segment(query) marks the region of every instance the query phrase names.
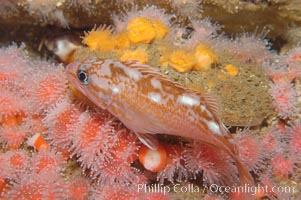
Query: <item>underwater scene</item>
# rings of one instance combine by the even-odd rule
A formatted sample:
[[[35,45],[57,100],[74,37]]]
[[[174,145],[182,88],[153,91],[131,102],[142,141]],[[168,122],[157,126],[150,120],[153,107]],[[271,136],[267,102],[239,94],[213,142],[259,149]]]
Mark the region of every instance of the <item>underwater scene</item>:
[[[230,200],[301,200],[301,0],[72,0],[0,0],[0,199],[7,200]]]

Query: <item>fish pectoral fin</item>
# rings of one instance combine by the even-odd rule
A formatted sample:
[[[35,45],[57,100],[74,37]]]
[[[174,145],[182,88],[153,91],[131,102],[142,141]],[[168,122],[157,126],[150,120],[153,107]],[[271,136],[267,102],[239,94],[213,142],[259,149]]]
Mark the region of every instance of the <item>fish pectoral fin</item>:
[[[155,135],[144,133],[139,133],[135,132],[135,133],[140,141],[149,148],[153,150],[156,150],[158,148],[159,144],[159,143]]]

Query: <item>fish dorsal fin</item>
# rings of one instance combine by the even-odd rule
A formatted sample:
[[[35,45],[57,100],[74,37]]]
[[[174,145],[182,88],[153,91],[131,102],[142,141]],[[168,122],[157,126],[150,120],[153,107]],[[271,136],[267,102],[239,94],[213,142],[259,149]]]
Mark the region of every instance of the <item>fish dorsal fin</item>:
[[[137,70],[141,73],[143,74],[147,74],[157,76],[161,76],[165,77],[165,75],[164,75],[156,68],[150,66],[150,65],[138,63],[140,62],[136,60],[128,60],[123,62],[121,62],[130,68]]]
[[[202,94],[202,96],[204,99],[206,103],[206,105],[213,114],[215,116],[219,119],[221,119],[221,104],[217,96],[213,94],[205,93],[206,94]]]
[[[221,105],[216,95],[207,93],[204,93],[190,89],[178,83],[171,80],[165,75],[163,74],[157,69],[148,65],[142,64],[135,60],[129,60],[122,63],[133,69],[139,70],[138,71],[143,74],[156,77],[158,80],[166,82],[170,84],[175,87],[181,88],[182,89],[188,93],[192,93],[203,98],[204,99],[209,110],[219,119],[221,118]]]
[[[175,87],[181,88],[185,90],[187,90],[187,92],[191,92],[192,90],[170,79],[164,74],[161,73],[158,69],[145,64],[140,64],[138,61],[134,60],[123,61],[122,63],[133,69],[135,69],[137,70],[144,75],[152,76],[158,79],[158,80],[166,82],[174,86]]]

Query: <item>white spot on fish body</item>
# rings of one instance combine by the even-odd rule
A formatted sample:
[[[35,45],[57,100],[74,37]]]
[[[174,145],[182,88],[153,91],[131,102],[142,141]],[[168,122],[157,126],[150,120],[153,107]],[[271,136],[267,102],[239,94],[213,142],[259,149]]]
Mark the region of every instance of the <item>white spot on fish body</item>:
[[[119,93],[119,88],[117,87],[113,87],[112,90],[113,94],[115,94]]]
[[[136,81],[139,81],[141,79],[142,75],[138,70],[129,68],[129,67],[121,63],[117,62],[115,62],[114,65],[115,66],[123,70],[125,74]]]
[[[153,77],[150,81],[153,88],[162,90],[162,86],[159,80],[158,80],[154,78]]]
[[[148,96],[153,102],[159,103],[161,100],[161,95],[158,93],[154,92],[150,92],[149,91]]]
[[[186,95],[185,94],[180,96],[179,96],[177,100],[179,102],[186,105],[193,106],[198,106],[200,103],[200,98],[196,96]]]
[[[141,77],[140,71],[139,73],[138,71],[131,69],[125,69],[125,73],[130,77],[132,78],[136,81],[138,81]]]
[[[222,135],[219,125],[215,122],[213,121],[209,121],[208,123],[207,121],[208,128],[213,132],[219,135]]]
[[[206,111],[206,107],[203,105],[200,106],[202,112],[205,112]]]

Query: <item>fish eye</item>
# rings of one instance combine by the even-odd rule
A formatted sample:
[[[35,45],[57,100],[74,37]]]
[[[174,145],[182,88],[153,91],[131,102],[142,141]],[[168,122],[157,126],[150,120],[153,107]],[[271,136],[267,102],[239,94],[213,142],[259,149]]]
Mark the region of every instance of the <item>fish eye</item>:
[[[81,83],[85,84],[85,85],[89,83],[89,81],[87,73],[85,69],[79,69],[77,73],[77,76]]]

